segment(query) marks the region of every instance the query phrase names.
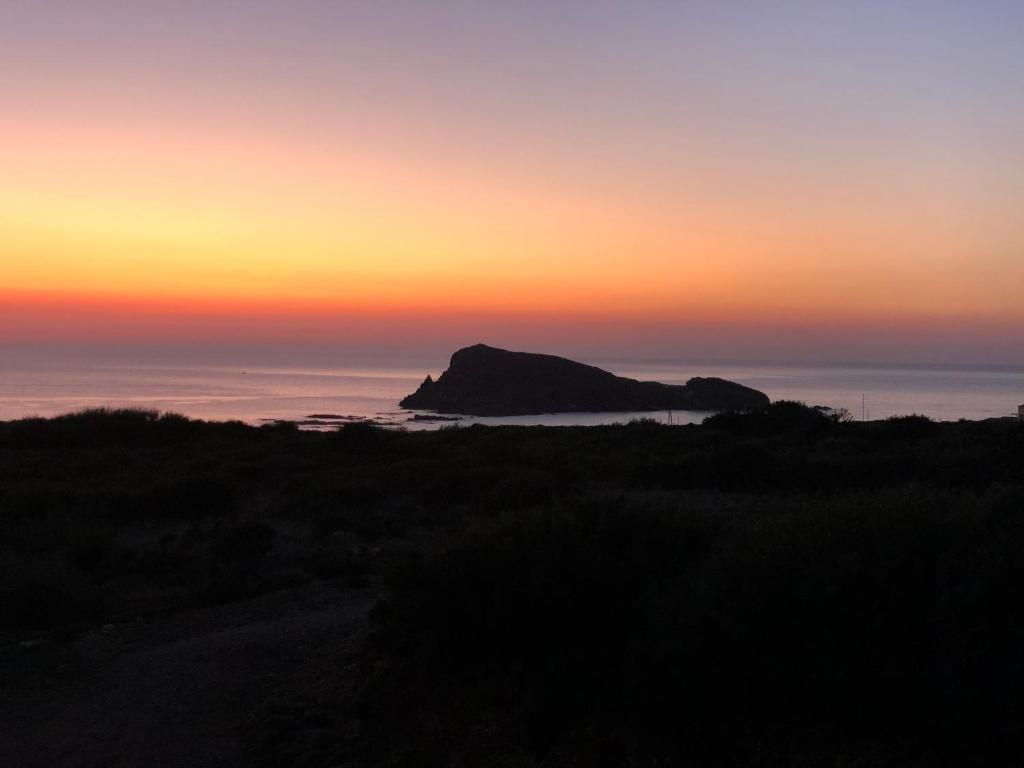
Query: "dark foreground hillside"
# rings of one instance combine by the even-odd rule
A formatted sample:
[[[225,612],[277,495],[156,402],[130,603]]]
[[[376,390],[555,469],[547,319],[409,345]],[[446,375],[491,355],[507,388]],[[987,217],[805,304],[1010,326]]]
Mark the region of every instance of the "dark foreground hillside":
[[[1021,764],[1024,751],[1024,426],[1014,421],[936,424],[921,418],[845,424],[793,404],[777,404],[761,414],[715,416],[702,426],[669,427],[648,423],[592,428],[460,428],[400,434],[355,424],[331,434],[197,422],[137,412],[89,413],[55,419],[0,423],[0,765],[602,766],[729,765],[823,766]]]

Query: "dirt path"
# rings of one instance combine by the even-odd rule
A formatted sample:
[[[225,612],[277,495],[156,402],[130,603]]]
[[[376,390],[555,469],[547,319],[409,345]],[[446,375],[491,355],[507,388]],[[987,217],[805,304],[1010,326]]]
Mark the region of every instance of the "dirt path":
[[[246,743],[254,715],[319,675],[318,666],[328,673],[356,653],[375,597],[369,590],[345,590],[317,583],[226,606],[206,608],[142,623],[105,627],[69,644],[7,649],[2,663],[34,668],[13,678],[7,674],[0,689],[0,766],[92,768],[126,766],[162,768],[251,765],[252,737]]]

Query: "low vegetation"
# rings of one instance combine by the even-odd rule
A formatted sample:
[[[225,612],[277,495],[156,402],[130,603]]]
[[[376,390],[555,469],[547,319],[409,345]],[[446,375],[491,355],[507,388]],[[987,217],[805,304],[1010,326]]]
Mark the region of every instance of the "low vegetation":
[[[355,423],[332,433],[195,421],[139,411],[87,412],[54,419],[0,423],[0,635],[12,638],[71,637],[98,625],[219,603],[324,579],[380,589],[355,702],[338,702],[338,711],[352,712],[335,752],[304,756],[309,764],[392,765],[867,765],[1018,764],[1024,757],[1019,725],[1024,696],[1024,425],[1013,421],[936,423],[920,416],[859,424],[793,403],[777,403],[761,413],[716,415],[700,426],[664,426],[649,422],[593,428],[448,427],[434,432],[393,432]]]

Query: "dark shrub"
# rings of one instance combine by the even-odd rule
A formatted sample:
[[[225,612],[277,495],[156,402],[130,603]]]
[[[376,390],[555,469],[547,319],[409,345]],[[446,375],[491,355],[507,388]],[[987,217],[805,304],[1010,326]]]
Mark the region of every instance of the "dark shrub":
[[[238,495],[235,485],[226,478],[213,475],[195,474],[155,483],[146,489],[114,495],[111,506],[116,517],[123,520],[160,519],[183,520],[196,520],[204,518],[231,516],[238,510]]]
[[[363,576],[370,571],[371,558],[366,548],[356,543],[352,537],[338,535],[330,537],[310,556],[307,567],[316,577],[327,579],[341,577],[355,578]]]
[[[926,416],[914,415],[893,417],[871,424],[874,434],[894,439],[914,439],[934,435],[940,427],[938,423]]]
[[[1005,516],[1017,496],[1004,491],[983,500],[906,489],[837,502],[761,505],[747,501],[734,512],[654,506],[627,500],[583,504],[515,518],[437,558],[418,562],[397,582],[395,596],[377,612],[376,648],[392,666],[378,666],[365,701],[369,722],[404,723],[408,712],[437,706],[448,735],[416,730],[414,746],[428,751],[445,737],[448,749],[485,727],[530,747],[539,758],[558,748],[576,755],[595,739],[615,763],[670,764],[683,759],[701,764],[791,763],[778,757],[799,744],[810,764],[834,762],[837,755],[869,743],[891,755],[915,743],[919,754],[1002,757],[1018,724],[1014,713],[1024,705],[1024,665],[1017,650],[1024,641],[1024,613],[1010,585],[1024,585],[1024,558],[1010,542],[1024,540],[1024,517]]]
[[[366,422],[352,422],[343,425],[329,436],[329,445],[336,450],[357,456],[377,453],[385,447],[388,436],[385,429]]]
[[[25,560],[7,555],[4,570],[0,577],[0,626],[22,630],[48,630],[83,621],[95,621],[102,614],[103,604],[101,593],[82,580],[80,576],[61,562],[49,558]]]
[[[110,409],[100,408],[85,410],[48,419],[26,419],[12,423],[8,428],[7,438],[11,443],[23,447],[68,449],[75,447],[120,444],[137,445],[163,445],[183,440],[197,433],[203,426],[202,422],[192,421],[178,414],[162,414],[155,410],[137,409]]]
[[[228,560],[253,560],[273,550],[276,535],[273,529],[265,523],[258,521],[246,521],[225,526],[216,531],[210,543],[211,556],[215,561]]]
[[[96,525],[81,532],[71,544],[71,555],[72,561],[76,567],[84,571],[94,571],[110,558],[114,550],[114,537],[112,533],[104,528]]]
[[[194,585],[193,598],[207,603],[220,604],[242,600],[260,592],[262,585],[260,579],[256,578],[242,563],[235,561],[213,563],[204,578]]]
[[[814,438],[824,436],[833,430],[838,422],[821,410],[809,407],[802,403],[791,401],[775,401],[765,409],[747,412],[723,412],[706,418],[703,422],[705,426],[737,435],[752,436],[800,436]]]

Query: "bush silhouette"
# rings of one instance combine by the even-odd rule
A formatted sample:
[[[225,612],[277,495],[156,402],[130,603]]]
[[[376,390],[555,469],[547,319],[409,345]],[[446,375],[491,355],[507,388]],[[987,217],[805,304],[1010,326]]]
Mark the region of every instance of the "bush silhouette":
[[[777,403],[761,412],[716,415],[702,425],[629,424],[592,428],[469,427],[433,432],[390,432],[362,423],[329,434],[198,422],[146,412],[90,412],[57,419],[0,423],[0,632],[11,638],[88,631],[100,624],[241,599],[315,580],[335,580],[339,589],[388,583],[387,598],[374,611],[374,637],[363,658],[360,759],[383,755],[396,764],[577,764],[650,765],[1021,764],[1017,735],[1024,682],[1024,617],[1017,596],[1024,579],[1024,425],[1009,421],[938,423],[914,416],[878,422],[847,422],[797,403]]]
[[[996,760],[1017,725],[1012,712],[1024,702],[1024,670],[1015,649],[1024,639],[1024,611],[1000,585],[1024,583],[1024,559],[1008,553],[1005,536],[1024,537],[1024,519],[1004,516],[1021,499],[1001,491],[980,499],[908,490],[837,503],[796,503],[767,508],[744,501],[732,514],[716,508],[655,506],[612,497],[515,519],[432,560],[422,561],[398,578],[394,598],[377,613],[376,648],[393,665],[367,689],[366,712],[387,722],[400,722],[396,709],[421,707],[437,692],[463,700],[443,714],[456,742],[491,717],[498,701],[509,733],[521,732],[539,758],[560,745],[577,754],[595,737],[604,753],[624,762],[692,760],[721,765],[726,744],[730,762],[747,763],[789,743],[842,745],[844,738],[888,745],[895,755],[908,739],[962,756],[987,754]],[[963,725],[962,696],[973,702],[969,725]]]

